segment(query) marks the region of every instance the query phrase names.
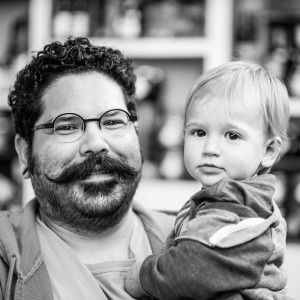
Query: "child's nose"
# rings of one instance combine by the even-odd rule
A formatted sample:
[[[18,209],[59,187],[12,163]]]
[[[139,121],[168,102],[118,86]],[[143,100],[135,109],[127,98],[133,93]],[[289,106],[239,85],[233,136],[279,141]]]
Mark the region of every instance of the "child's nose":
[[[221,154],[220,141],[215,137],[210,137],[206,139],[206,142],[204,147],[203,152],[205,155],[214,156],[219,156]]]

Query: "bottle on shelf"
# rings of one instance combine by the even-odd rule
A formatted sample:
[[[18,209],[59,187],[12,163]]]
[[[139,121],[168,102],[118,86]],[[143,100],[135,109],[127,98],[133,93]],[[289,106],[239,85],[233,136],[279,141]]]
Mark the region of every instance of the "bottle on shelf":
[[[140,36],[142,31],[141,18],[141,13],[139,9],[137,0],[126,0],[120,2],[119,11],[118,15],[115,16],[112,22],[112,28],[115,35],[124,38],[135,38]]]
[[[64,39],[72,34],[71,29],[72,31],[72,2],[69,0],[59,0],[57,4],[57,11],[55,15],[54,14],[53,25],[53,36],[54,36],[59,39]]]
[[[72,17],[72,27],[71,31],[73,36],[88,36],[90,32],[90,17],[88,11],[88,5],[87,0],[77,0],[73,2]]]

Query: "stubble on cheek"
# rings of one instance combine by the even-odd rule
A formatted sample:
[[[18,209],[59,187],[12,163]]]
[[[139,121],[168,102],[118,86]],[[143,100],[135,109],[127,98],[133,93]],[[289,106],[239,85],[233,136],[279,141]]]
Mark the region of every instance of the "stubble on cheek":
[[[51,147],[42,150],[42,154],[38,155],[32,152],[29,154],[28,161],[29,172],[31,176],[42,176],[45,174],[53,174],[53,176],[58,175],[61,173],[64,167],[71,163],[71,159],[65,158],[63,160],[61,154],[57,153],[50,156],[48,153],[53,153]]]

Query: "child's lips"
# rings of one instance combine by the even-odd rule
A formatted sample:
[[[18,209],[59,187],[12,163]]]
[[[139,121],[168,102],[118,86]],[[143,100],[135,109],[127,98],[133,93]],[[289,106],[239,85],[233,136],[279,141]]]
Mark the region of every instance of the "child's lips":
[[[223,171],[223,168],[215,165],[209,164],[202,164],[204,165],[200,165],[199,167],[202,171],[203,172],[209,174],[218,174]]]

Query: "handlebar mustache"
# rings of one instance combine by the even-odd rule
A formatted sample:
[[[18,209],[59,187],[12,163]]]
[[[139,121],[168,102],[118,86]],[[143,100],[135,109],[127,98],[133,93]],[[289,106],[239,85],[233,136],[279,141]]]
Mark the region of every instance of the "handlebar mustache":
[[[58,184],[65,184],[73,182],[77,180],[82,180],[91,175],[96,167],[98,171],[108,173],[114,173],[125,179],[133,178],[139,174],[141,170],[133,168],[124,161],[120,159],[114,158],[108,155],[98,154],[99,155],[92,154],[84,161],[78,164],[73,164],[64,169],[60,175],[56,177],[52,177],[48,174],[45,174],[46,178],[51,182]]]

